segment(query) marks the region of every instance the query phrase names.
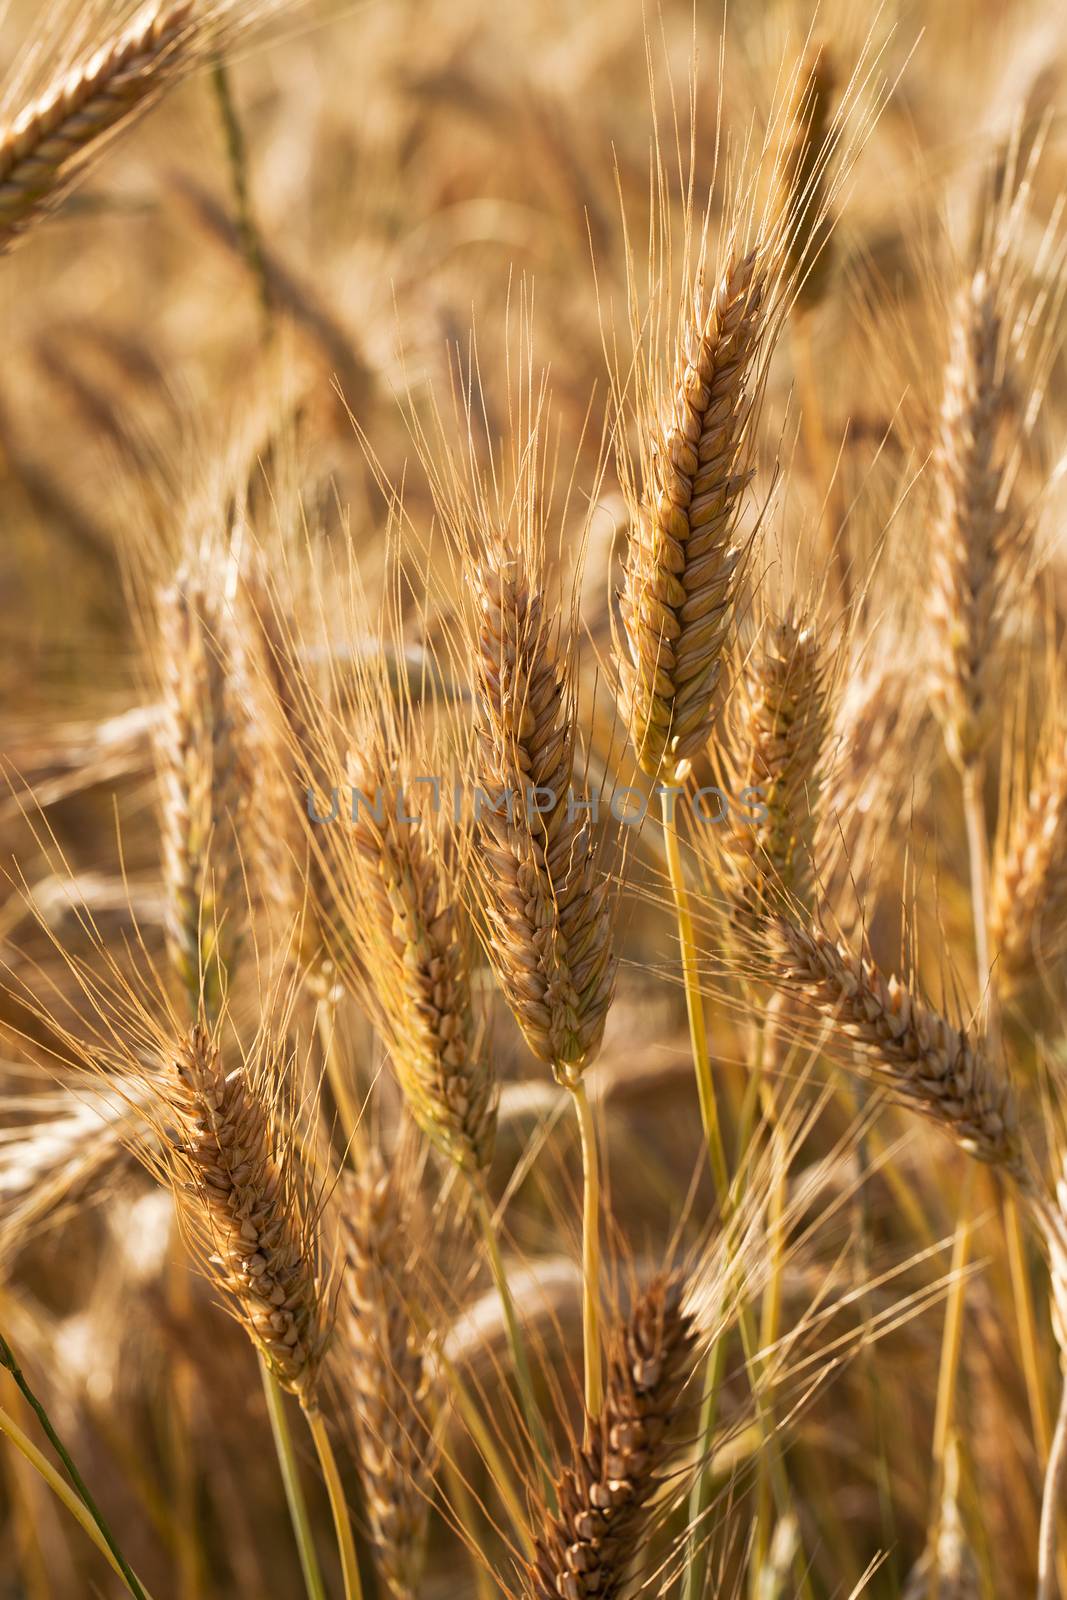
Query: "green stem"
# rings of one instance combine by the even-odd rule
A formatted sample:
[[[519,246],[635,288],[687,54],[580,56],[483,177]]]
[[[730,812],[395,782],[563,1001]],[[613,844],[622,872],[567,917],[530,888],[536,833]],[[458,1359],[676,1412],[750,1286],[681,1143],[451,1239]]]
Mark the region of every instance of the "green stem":
[[[305,1409],[305,1415],[315,1446],[327,1489],[341,1563],[345,1600],[362,1600],[362,1586],[358,1560],[349,1512],[340,1475],[324,1417],[319,1410]]]
[[[326,1594],[316,1554],[291,1435],[285,1413],[283,1396],[280,1386],[263,1358],[259,1355],[260,1370],[275,1447],[296,1542],[308,1600],[326,1600]]]
[[[232,91],[227,66],[221,58],[216,58],[212,68],[212,82],[222,124],[234,193],[237,230],[243,252],[257,285],[264,336],[269,337],[272,331],[272,307],[269,275],[259,233],[254,219],[249,187],[247,148]]]
[[[674,799],[679,791],[664,785],[661,789],[662,822],[666,854],[677,919],[687,1009],[702,1120],[709,1163],[719,1203],[725,1208],[729,1199],[729,1179],[711,1067],[699,974],[697,947],[676,827],[672,813]]]
[[[123,1556],[105,1520],[75,1464],[57,1434],[43,1405],[32,1390],[6,1339],[0,1333],[0,1364],[10,1372],[18,1388],[36,1415],[49,1441],[60,1458],[81,1501],[92,1518],[114,1559],[113,1564],[122,1575],[130,1592],[139,1600],[146,1600],[143,1589]]]
[[[51,1489],[83,1529],[107,1562],[120,1578],[130,1594],[138,1600],[151,1600],[147,1593],[115,1551],[90,1509],[4,1409],[0,1406],[0,1433],[5,1434]]]
[[[660,787],[664,841],[676,915],[694,1065],[710,1170],[724,1222],[733,1215],[734,1206],[712,1075],[700,981],[697,945],[673,811],[677,788]],[[774,1440],[767,1408],[760,1395],[761,1373],[757,1367],[758,1342],[750,1308],[742,1298],[738,1308],[738,1324],[758,1420],[769,1457],[771,1479],[779,1516],[787,1515],[791,1497],[782,1459]],[[702,1413],[706,1431],[700,1435],[700,1477],[707,1477],[711,1459],[716,1406],[714,1394],[708,1394],[721,1358],[716,1351],[722,1337],[709,1352]],[[689,1553],[684,1584],[684,1600],[700,1600],[706,1583],[708,1544],[698,1539],[698,1524],[691,1516]],[[811,1581],[800,1551],[795,1566],[801,1595],[812,1595]],[[698,1478],[691,1500],[691,1511],[696,1507],[701,1488]]]
[[[600,1335],[599,1171],[595,1126],[584,1082],[580,1080],[570,1086],[580,1130],[583,1166],[583,1334],[585,1402],[588,1418],[594,1420],[599,1417],[603,1401],[602,1357]]]
[[[471,1190],[487,1253],[491,1272],[502,1306],[522,1406],[528,1430],[538,1455],[542,1486],[550,1510],[555,1514],[557,1507],[555,1490],[551,1475],[551,1454],[546,1431],[536,1399],[530,1366],[493,1223],[491,1207],[483,1183],[471,1178]]]

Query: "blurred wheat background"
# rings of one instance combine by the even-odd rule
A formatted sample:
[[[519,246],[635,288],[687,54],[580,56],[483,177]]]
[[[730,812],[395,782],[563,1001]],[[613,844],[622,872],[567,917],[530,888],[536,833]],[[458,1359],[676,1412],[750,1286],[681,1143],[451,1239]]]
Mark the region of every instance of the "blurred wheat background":
[[[879,1597],[1067,1600],[1067,1009],[1067,565],[1063,521],[1067,45],[1055,6],[1022,0],[689,4],[682,0],[182,0],[5,0],[0,41],[0,1600],[268,1597]]]

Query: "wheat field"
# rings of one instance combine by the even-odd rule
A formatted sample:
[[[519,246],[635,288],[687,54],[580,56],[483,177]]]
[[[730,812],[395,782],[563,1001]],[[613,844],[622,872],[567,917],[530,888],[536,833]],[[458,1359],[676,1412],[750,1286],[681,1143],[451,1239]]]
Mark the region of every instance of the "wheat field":
[[[0,1600],[626,1600],[1067,1600],[1067,367],[1067,45],[1048,0],[691,4],[683,0],[5,0],[0,17],[0,1151]]]

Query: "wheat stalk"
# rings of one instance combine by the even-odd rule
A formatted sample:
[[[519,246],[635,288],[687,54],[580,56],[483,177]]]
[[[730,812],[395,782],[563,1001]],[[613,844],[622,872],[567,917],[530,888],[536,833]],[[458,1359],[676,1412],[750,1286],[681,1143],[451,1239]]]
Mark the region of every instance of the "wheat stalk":
[[[612,1600],[620,1594],[642,1547],[649,1523],[649,1503],[656,1492],[671,1449],[670,1429],[678,1414],[683,1392],[693,1370],[696,1339],[694,1326],[682,1307],[679,1283],[659,1278],[643,1291],[626,1320],[612,1331],[602,1413],[587,1422],[587,1444],[574,1452],[574,1463],[561,1474],[557,1486],[560,1509],[537,1538],[534,1565],[527,1578],[526,1593],[534,1600]]]
[[[138,109],[154,98],[188,61],[201,31],[194,0],[176,0],[169,4],[159,0],[145,7],[130,24],[23,110],[10,125],[0,131],[0,253],[9,248],[49,203],[53,204],[108,133],[118,128]]]

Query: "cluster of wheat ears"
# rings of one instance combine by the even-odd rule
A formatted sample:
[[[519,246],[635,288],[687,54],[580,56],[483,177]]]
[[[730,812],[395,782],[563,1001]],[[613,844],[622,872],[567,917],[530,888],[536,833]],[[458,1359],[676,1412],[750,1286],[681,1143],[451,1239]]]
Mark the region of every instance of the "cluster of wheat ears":
[[[118,1593],[171,1595],[245,1594],[236,1526],[286,1503],[292,1535],[254,1528],[250,1542],[297,1558],[307,1597],[470,1593],[578,1600],[637,1594],[1008,1596],[1027,1570],[1040,1600],[1067,1595],[1067,1169],[1060,1129],[1062,937],[1067,924],[1067,732],[1061,708],[1053,516],[1057,475],[1042,458],[1047,393],[1057,374],[1063,279],[1059,218],[1036,215],[1041,136],[1017,123],[981,184],[973,242],[943,293],[934,403],[881,538],[867,547],[819,382],[818,335],[858,160],[894,87],[870,38],[855,57],[814,34],[788,57],[760,137],[725,125],[679,136],[681,183],[657,144],[643,240],[619,170],[625,280],[598,293],[601,385],[560,423],[552,388],[569,377],[539,366],[531,282],[510,281],[499,378],[473,336],[455,344],[442,382],[414,380],[396,404],[414,464],[400,472],[376,442],[367,368],[330,315],[273,256],[249,200],[250,157],[223,62],[250,20],[236,0],[154,0],[72,59],[0,126],[0,251],[24,262],[111,138],[182,81],[207,76],[226,130],[235,214],[194,193],[202,224],[244,261],[280,371],[289,326],[324,351],[370,510],[321,509],[300,453],[316,412],[241,431],[179,492],[153,490],[142,444],[115,423],[171,533],[126,544],[122,575],[149,711],[153,904],[121,867],[124,908],[105,907],[66,865],[48,786],[11,755],[7,817],[18,825],[3,932],[10,1099],[0,1302],[0,1428],[12,1461],[3,1497],[20,1574],[4,1595]],[[135,1406],[119,1405],[84,1477],[62,1346],[36,1349],[22,1256],[72,1209],[150,1200],[156,1185],[179,1237],[143,1288],[164,1331],[167,1516],[117,1484],[137,1475]],[[915,1322],[937,1334],[908,1358],[934,1396],[917,1512],[925,1547],[900,1567],[887,1520],[853,1576],[821,1516],[818,1457],[895,1501],[887,1445],[861,1462],[847,1405],[797,1454],[806,1419],[858,1371],[873,1396],[882,1346]],[[635,1011],[678,1001],[695,1075],[681,1085],[682,1130],[655,1167],[663,1206],[636,1209],[626,1171],[653,1162],[657,1054]],[[972,1492],[976,1437],[993,1426],[1024,1440],[1030,1466],[1023,1552],[981,1536],[989,1505]],[[996,1331],[1021,1376],[1011,1412],[986,1410],[966,1368],[985,1257],[1010,1275]],[[241,1412],[250,1443],[218,1495],[202,1493],[195,1414],[216,1337],[226,1366],[211,1406]],[[920,1146],[959,1178],[946,1235],[904,1162],[915,1116],[949,1137]],[[935,772],[946,855],[960,846],[969,911],[961,917],[914,829]],[[879,1186],[910,1230],[906,1259],[876,1263],[864,1191]],[[267,1437],[220,1302],[255,1352],[277,1461],[266,1490],[254,1440]],[[56,1579],[38,1549],[56,1514],[42,1481],[80,1527]],[[607,1120],[645,1069],[655,1081],[621,1138]],[[716,144],[709,199],[685,172],[699,142]],[[886,905],[896,900],[904,977],[884,964]],[[880,1401],[882,1431],[912,1403],[900,1372]],[[137,1526],[144,1515],[171,1529],[162,1566]],[[63,908],[53,915],[29,859],[50,864]],[[293,1593],[268,1567],[247,1593]],[[771,390],[784,366],[788,400],[773,424]],[[908,1273],[938,1257],[938,1276],[908,1290]],[[798,511],[792,476],[816,485]]]

